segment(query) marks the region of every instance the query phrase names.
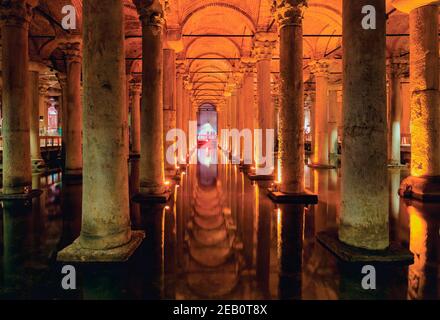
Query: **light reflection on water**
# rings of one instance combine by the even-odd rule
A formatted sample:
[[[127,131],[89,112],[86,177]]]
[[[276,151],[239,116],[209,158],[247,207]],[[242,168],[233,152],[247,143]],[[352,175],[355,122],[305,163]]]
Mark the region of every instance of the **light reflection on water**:
[[[70,243],[79,235],[81,220],[81,184],[61,182],[61,175],[57,173],[34,178],[34,186],[45,190],[41,197],[30,202],[3,202],[1,230],[0,298],[89,299],[208,299],[213,298],[238,299],[440,299],[439,261],[440,253],[440,205],[431,204],[407,203],[398,197],[396,190],[406,171],[389,170],[390,202],[390,238],[411,249],[415,255],[415,263],[409,267],[377,267],[378,290],[367,292],[361,289],[361,266],[344,266],[315,241],[316,232],[337,226],[340,208],[339,175],[337,170],[318,170],[306,169],[306,185],[320,196],[318,205],[308,207],[289,205],[275,206],[266,196],[267,182],[254,184],[234,165],[206,163],[190,166],[183,170],[180,183],[175,188],[174,201],[166,208],[162,205],[142,205],[131,203],[132,228],[145,230],[147,237],[134,257],[126,264],[99,265],[93,264],[77,266],[79,291],[67,292],[60,289],[61,267],[55,262],[56,252]],[[130,162],[130,194],[136,193],[139,179],[139,165],[136,160]],[[210,159],[217,157],[217,150],[198,150]]]

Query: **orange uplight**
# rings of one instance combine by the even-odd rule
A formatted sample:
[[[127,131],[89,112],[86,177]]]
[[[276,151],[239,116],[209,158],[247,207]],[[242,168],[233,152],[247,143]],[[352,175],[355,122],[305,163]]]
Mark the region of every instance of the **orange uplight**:
[[[170,181],[166,181],[164,182],[165,186],[169,186],[170,185]]]
[[[165,206],[165,210],[169,210],[171,208],[169,206]]]

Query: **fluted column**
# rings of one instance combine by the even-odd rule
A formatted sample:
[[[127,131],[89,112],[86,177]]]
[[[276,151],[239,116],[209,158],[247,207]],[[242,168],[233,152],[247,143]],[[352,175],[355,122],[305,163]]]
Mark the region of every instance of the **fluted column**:
[[[314,133],[313,158],[311,166],[315,168],[326,168],[324,169],[333,168],[329,164],[329,151],[328,128],[328,92],[329,70],[330,65],[328,60],[317,60],[310,63],[311,72],[314,73],[316,85],[316,100],[314,116],[314,126],[315,128]]]
[[[352,246],[373,250],[385,249],[389,246],[388,211],[388,187],[386,183],[380,183],[387,175],[387,156],[386,71],[386,23],[385,0],[359,0],[355,2],[348,0],[343,0],[343,69],[344,73],[343,94],[343,129],[341,199],[341,217],[339,229],[339,239],[343,242]],[[360,13],[364,5],[373,5],[376,9],[376,29],[362,29],[362,21],[363,17]]]
[[[65,118],[63,130],[65,153],[65,176],[70,177],[82,176],[82,110],[81,87],[81,39],[76,36],[62,40],[59,48],[64,52],[67,66],[67,90],[66,88],[67,97]]]
[[[144,195],[164,195],[166,190],[164,183],[164,160],[163,127],[163,97],[162,90],[163,80],[162,76],[163,72],[163,27],[164,21],[162,7],[158,1],[147,4],[143,1],[135,1],[138,10],[142,26],[142,43],[143,53],[142,64],[143,68],[142,83],[141,128],[141,150],[140,173],[140,193]]]
[[[140,232],[132,232],[130,224],[127,157],[126,150],[127,138],[126,113],[124,29],[123,0],[88,0],[83,3],[84,49],[84,125],[84,170],[83,175],[82,224],[80,236],[73,244],[59,253],[58,259],[64,261],[125,261],[139,245],[144,235]]]
[[[3,79],[2,97],[3,101],[2,106],[3,121],[2,126],[3,150],[3,195],[20,194],[29,194],[32,184],[32,178],[30,146],[30,95],[29,76],[28,37],[29,27],[32,15],[32,6],[36,5],[36,1],[17,0],[12,2],[2,1],[0,5],[0,16],[2,47],[2,75]]]
[[[434,4],[418,7],[418,0],[412,3],[409,14],[410,30],[410,80],[411,102],[411,176],[402,182],[400,193],[406,196],[429,201],[429,200],[440,201],[440,120],[439,97],[439,55],[438,24],[438,6]]]
[[[132,80],[130,83],[131,108],[131,126],[132,148],[131,153],[135,155],[140,155],[141,151],[141,147],[140,124],[140,99],[142,90],[142,86],[140,81]]]

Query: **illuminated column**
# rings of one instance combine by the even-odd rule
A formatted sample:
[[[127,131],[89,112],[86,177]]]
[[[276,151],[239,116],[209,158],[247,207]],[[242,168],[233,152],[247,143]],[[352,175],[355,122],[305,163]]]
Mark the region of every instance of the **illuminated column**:
[[[255,61],[250,58],[242,58],[243,78],[242,93],[244,97],[243,101],[244,127],[245,128],[252,130],[254,129],[254,125],[253,121],[254,117],[254,77]]]
[[[273,129],[273,116],[274,110],[271,101],[272,100],[271,93],[271,66],[272,52],[275,46],[276,40],[273,34],[256,33],[254,53],[256,59],[257,79],[258,109],[258,128],[263,130],[261,145],[261,150],[266,150],[266,129]],[[271,156],[272,155],[256,154],[257,157]]]
[[[305,190],[304,183],[304,100],[303,73],[303,35],[302,20],[305,1],[295,1],[292,5],[291,1],[277,1],[277,17],[280,30],[280,79],[281,85],[280,90],[279,139],[279,159],[281,174],[281,184],[280,189],[283,193],[290,194],[304,194]]]
[[[163,50],[163,118],[164,140],[165,173],[168,178],[176,174],[176,167],[175,159],[166,159],[166,150],[173,142],[166,142],[166,136],[169,131],[176,128],[176,74],[175,51],[167,48]]]
[[[184,100],[184,76],[186,72],[186,67],[183,61],[179,61],[177,64],[176,75],[176,120],[177,128],[183,130]]]
[[[163,97],[162,92],[163,80],[162,76],[163,72],[163,27],[164,23],[162,7],[158,1],[148,4],[140,0],[135,2],[137,7],[142,25],[142,40],[143,56],[142,63],[143,67],[142,84],[141,129],[141,149],[140,172],[140,193],[145,196],[150,195],[162,195],[163,199],[167,200],[169,196],[166,192],[166,188],[164,184],[164,155],[163,132]]]
[[[65,176],[77,177],[82,175],[82,112],[81,89],[81,39],[78,37],[64,39],[59,48],[64,52],[67,66],[67,100],[65,118],[65,125],[63,129],[65,152]]]
[[[328,124],[329,143],[329,147],[330,157],[333,161],[338,152],[338,127],[337,118],[338,106],[337,102],[338,96],[338,90],[329,90],[328,100],[329,106],[328,115],[329,113]]]
[[[402,107],[402,103],[401,96],[402,92],[401,85],[401,79],[405,71],[405,66],[407,65],[394,61],[390,61],[390,65],[388,69],[388,75],[390,86],[390,122],[388,132],[388,142],[390,149],[389,159],[388,164],[392,166],[401,166],[401,154],[400,150],[401,144],[401,129]]]
[[[352,246],[373,250],[387,249],[389,243],[388,216],[389,212],[388,187],[386,183],[380,183],[387,175],[387,155],[386,74],[386,25],[385,0],[360,0],[355,2],[348,0],[343,0],[343,48],[343,68],[344,72],[343,95],[344,99],[343,106],[343,138],[341,194],[341,217],[339,229],[339,240]],[[365,5],[373,5],[376,9],[376,29],[363,30],[362,23],[363,15],[359,13]]]
[[[438,5],[430,5],[417,7],[417,0],[409,10],[410,32],[410,70],[411,110],[411,176],[402,182],[400,191],[401,195],[416,198],[422,200],[440,200],[440,120],[439,97],[439,62],[438,17]]]
[[[32,15],[32,6],[36,5],[36,1],[17,0],[12,2],[0,2],[0,16],[2,47],[2,73],[3,81],[2,96],[3,100],[2,105],[3,124],[2,128],[3,148],[3,196],[14,195],[28,195],[32,185],[32,176],[30,146],[30,100],[28,43],[28,37],[29,27]]]
[[[123,1],[119,0],[88,0],[83,3],[84,48],[84,103],[86,112],[84,112],[84,168],[83,175],[82,224],[80,236],[73,244],[58,254],[58,260],[65,261],[107,262],[127,260],[143,239],[143,232],[132,232],[130,225],[127,158],[126,149],[127,137],[126,114],[126,98]],[[107,158],[111,154],[111,161]]]
[[[43,170],[46,162],[42,159],[40,144],[40,105],[46,101],[47,85],[40,77],[40,73],[44,68],[37,63],[30,62],[30,86],[31,90],[30,101],[30,145],[32,169],[33,172],[39,172]]]
[[[316,100],[314,116],[314,125],[315,129],[314,131],[313,160],[310,167],[328,169],[334,167],[329,165],[329,146],[328,133],[328,92],[329,70],[329,61],[325,60],[317,60],[310,63],[311,71],[315,75],[316,89]]]
[[[140,98],[142,90],[142,86],[140,82],[133,79],[130,83],[130,94],[132,103],[131,108],[131,128],[132,144],[132,148],[131,152],[136,155],[140,155],[141,151],[141,147],[140,124]]]

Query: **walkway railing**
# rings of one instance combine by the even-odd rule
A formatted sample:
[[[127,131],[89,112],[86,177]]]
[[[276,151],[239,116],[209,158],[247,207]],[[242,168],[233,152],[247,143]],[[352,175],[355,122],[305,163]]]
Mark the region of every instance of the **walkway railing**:
[[[44,148],[48,148],[61,147],[62,143],[62,139],[61,136],[40,136],[40,147],[44,149]],[[3,148],[3,140],[1,136],[0,138],[0,150],[4,149]]]

